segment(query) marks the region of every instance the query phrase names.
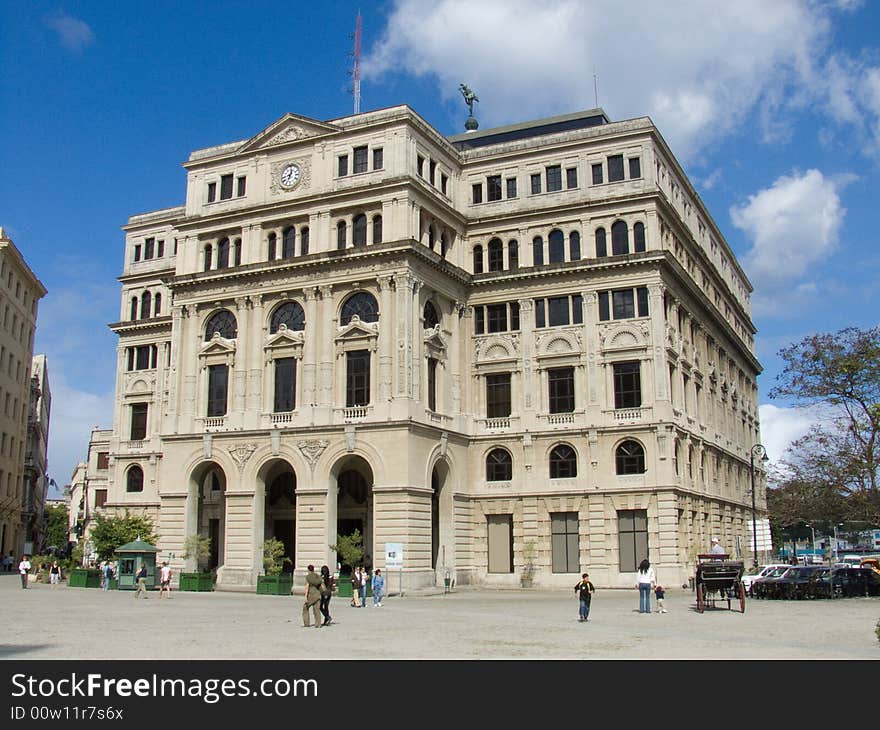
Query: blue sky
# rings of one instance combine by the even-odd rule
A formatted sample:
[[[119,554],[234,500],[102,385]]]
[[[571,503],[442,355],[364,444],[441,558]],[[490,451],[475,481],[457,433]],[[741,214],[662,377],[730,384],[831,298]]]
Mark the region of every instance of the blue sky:
[[[880,5],[856,0],[764,1],[651,0],[424,2],[363,3],[362,110],[407,103],[445,135],[461,132],[467,111],[456,87],[464,81],[479,94],[475,112],[483,128],[595,107],[595,76],[599,103],[613,120],[649,115],[658,126],[753,281],[757,353],[766,371],[759,379],[763,440],[773,459],[808,426],[811,415],[766,398],[779,370],[778,349],[812,332],[877,325],[880,256],[876,244],[876,191],[880,186]],[[0,222],[49,291],[40,307],[35,352],[48,354],[53,401],[49,471],[60,485],[67,482],[76,463],[85,458],[90,428],[111,426],[116,338],[105,325],[118,319],[124,236],[120,228],[132,214],[183,204],[185,176],[180,164],[192,150],[252,136],[289,111],[325,121],[352,113],[350,52],[358,5],[345,2],[144,2],[0,0]]]

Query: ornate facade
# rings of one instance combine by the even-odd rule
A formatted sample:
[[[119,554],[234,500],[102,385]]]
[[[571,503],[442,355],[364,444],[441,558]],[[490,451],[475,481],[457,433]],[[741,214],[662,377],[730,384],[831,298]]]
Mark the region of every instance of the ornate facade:
[[[567,585],[585,569],[599,586],[632,586],[636,564],[647,555],[667,583],[686,581],[693,558],[716,532],[733,554],[749,552],[749,447],[758,440],[757,373],[749,306],[750,284],[720,232],[652,122],[646,118],[611,123],[601,109],[445,138],[405,105],[324,122],[288,114],[250,139],[192,152],[188,161],[185,205],[131,217],[127,225],[120,311],[116,410],[109,445],[106,509],[142,509],[156,519],[163,555],[182,566],[183,541],[196,532],[211,536],[219,587],[246,589],[257,582],[265,538],[281,539],[299,576],[308,563],[333,565],[335,537],[359,528],[366,538],[367,563],[384,568],[386,542],[404,544],[403,587],[431,586],[449,575],[459,583],[517,585],[526,566],[538,585]]]

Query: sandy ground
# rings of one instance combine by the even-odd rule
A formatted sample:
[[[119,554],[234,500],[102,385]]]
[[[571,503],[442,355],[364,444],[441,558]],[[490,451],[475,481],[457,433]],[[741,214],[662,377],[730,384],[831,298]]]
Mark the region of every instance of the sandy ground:
[[[0,622],[0,659],[334,659],[520,659],[880,659],[880,643],[874,631],[880,617],[880,598],[803,601],[747,600],[745,613],[718,609],[697,614],[693,592],[679,590],[667,592],[667,614],[639,615],[637,591],[600,590],[595,594],[589,623],[577,622],[577,601],[573,591],[456,589],[456,593],[385,598],[382,608],[353,609],[346,598],[334,598],[330,605],[335,624],[320,630],[302,628],[302,598],[236,593],[175,593],[169,601],[151,592],[148,599],[133,599],[133,592],[34,585],[22,591],[17,574],[0,574],[0,604],[13,619]]]

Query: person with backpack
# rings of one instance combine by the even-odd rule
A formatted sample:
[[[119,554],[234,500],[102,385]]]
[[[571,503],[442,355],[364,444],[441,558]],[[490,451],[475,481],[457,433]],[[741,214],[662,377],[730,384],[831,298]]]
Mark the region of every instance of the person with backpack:
[[[574,590],[578,594],[579,602],[579,613],[578,622],[584,622],[589,621],[589,615],[592,595],[596,589],[589,579],[589,573],[582,573],[582,579],[575,585]]]

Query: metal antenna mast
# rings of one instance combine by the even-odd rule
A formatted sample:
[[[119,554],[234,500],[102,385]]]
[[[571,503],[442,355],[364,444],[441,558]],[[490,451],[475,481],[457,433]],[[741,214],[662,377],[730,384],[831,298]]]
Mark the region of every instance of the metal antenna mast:
[[[598,100],[598,96],[597,73],[594,67],[594,72],[593,76],[594,84],[595,105],[595,109],[599,107]]]
[[[353,56],[354,60],[353,71],[354,114],[358,114],[360,110],[361,93],[360,92],[360,79],[359,64],[361,48],[362,21],[360,12],[358,12],[354,37],[354,47]]]

